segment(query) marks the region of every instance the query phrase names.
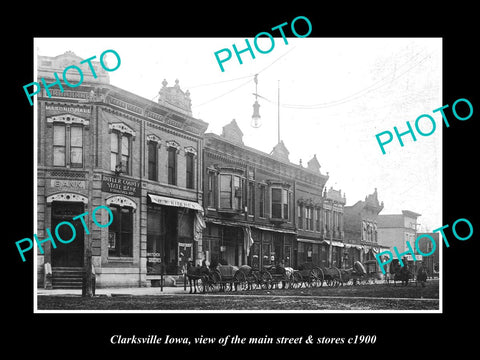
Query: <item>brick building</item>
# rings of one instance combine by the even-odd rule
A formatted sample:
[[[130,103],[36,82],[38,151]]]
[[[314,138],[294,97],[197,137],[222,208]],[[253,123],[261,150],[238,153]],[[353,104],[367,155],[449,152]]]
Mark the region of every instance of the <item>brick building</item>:
[[[320,166],[315,156],[309,162],[307,168],[289,162],[289,153],[283,142],[278,143],[270,154],[265,153],[244,145],[242,132],[235,120],[223,127],[222,135],[206,133],[204,147],[204,199],[206,227],[203,236],[203,245],[204,255],[207,262],[222,262],[235,265],[248,264],[256,268],[281,262],[295,268],[301,263],[310,262],[326,266],[328,247],[325,238],[331,235],[336,242],[341,240],[343,231],[339,204],[332,205],[336,215],[331,215],[332,204],[325,200],[323,190],[329,177],[320,173]],[[326,226],[326,219],[336,221],[331,225]],[[327,229],[332,231],[334,225],[336,230],[327,234]]]
[[[347,261],[349,266],[352,266],[355,261],[359,261],[363,263],[369,262],[373,264],[376,262],[375,258],[375,254],[380,252],[384,247],[380,241],[380,237],[378,229],[379,214],[383,208],[383,202],[379,203],[377,190],[376,187],[373,193],[365,197],[365,201],[357,201],[353,206],[345,206],[345,246],[348,259]]]
[[[48,237],[46,229],[51,229],[52,234],[59,223],[69,221],[76,227],[76,239],[68,244],[57,243],[56,249],[50,241],[43,244],[44,252],[37,251],[37,282],[39,286],[71,286],[60,282],[62,274],[83,267],[86,262],[86,256],[90,253],[96,276],[97,286],[146,286],[159,277],[159,264],[164,264],[167,273],[178,274],[185,260],[198,258],[197,253],[202,253],[202,171],[203,134],[208,124],[192,117],[189,93],[181,90],[177,80],[173,87],[163,81],[158,102],[148,100],[110,84],[108,75],[98,63],[92,62],[98,76],[94,79],[86,64],[78,64],[83,60],[71,52],[55,57],[38,56],[38,79],[45,78],[47,85],[54,82],[53,72],[61,73],[66,66],[75,65],[82,68],[84,76],[82,84],[74,88],[65,87],[63,93],[57,84],[49,88],[52,97],[48,97],[44,88],[37,96],[37,235],[40,240]],[[91,215],[93,209],[101,205],[109,207],[113,214],[113,224],[102,229],[94,225]],[[90,214],[84,218],[89,232],[85,231],[80,221],[72,218],[86,212]],[[62,238],[69,239],[72,234],[68,227],[62,226],[59,233]],[[99,218],[108,223],[108,213],[104,211]],[[45,271],[51,265],[53,278],[47,277]],[[76,83],[72,74],[68,82]]]
[[[393,248],[397,247],[399,253],[403,253],[409,250],[406,244],[409,242],[412,249],[416,254],[415,242],[417,235],[417,219],[422,215],[411,211],[403,209],[401,214],[383,214],[378,216],[378,233],[380,244],[386,247],[395,255]],[[413,263],[412,255],[408,254],[404,256],[408,259],[408,261]],[[415,255],[416,260],[422,260],[422,255]]]

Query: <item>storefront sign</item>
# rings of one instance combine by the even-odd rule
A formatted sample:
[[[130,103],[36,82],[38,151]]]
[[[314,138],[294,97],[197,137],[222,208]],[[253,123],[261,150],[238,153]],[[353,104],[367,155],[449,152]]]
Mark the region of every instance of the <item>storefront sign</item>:
[[[161,263],[161,254],[157,252],[155,253],[147,253],[147,262],[152,263]]]
[[[51,182],[51,187],[60,188],[81,189],[85,189],[86,187],[85,181],[71,180],[64,180],[52,179]]]
[[[102,175],[102,183],[101,190],[107,192],[126,195],[130,196],[141,197],[141,191],[140,182],[135,180],[114,176]]]
[[[72,112],[91,113],[90,108],[86,107],[63,106],[51,105],[46,105],[45,109],[48,111],[55,111]]]

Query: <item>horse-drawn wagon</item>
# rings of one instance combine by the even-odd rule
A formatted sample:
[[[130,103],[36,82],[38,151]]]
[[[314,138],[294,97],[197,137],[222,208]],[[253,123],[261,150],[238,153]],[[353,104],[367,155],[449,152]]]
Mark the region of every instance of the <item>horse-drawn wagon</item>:
[[[311,263],[302,263],[298,268],[298,270],[291,270],[290,281],[291,287],[296,288],[303,286],[308,287],[322,287],[324,280],[324,275],[323,271],[320,267],[315,265]]]

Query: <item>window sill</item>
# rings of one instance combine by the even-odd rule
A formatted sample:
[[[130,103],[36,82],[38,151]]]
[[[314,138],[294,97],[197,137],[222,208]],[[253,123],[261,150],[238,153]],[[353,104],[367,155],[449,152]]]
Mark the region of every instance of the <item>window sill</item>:
[[[218,209],[216,210],[219,214],[224,215],[229,215],[233,216],[234,215],[238,215],[242,214],[242,212],[241,210],[231,209]]]
[[[289,222],[288,221],[288,219],[276,218],[269,218],[270,222],[277,224],[281,224]]]
[[[117,262],[128,263],[133,262],[133,257],[123,257],[109,256],[108,259],[109,262]]]

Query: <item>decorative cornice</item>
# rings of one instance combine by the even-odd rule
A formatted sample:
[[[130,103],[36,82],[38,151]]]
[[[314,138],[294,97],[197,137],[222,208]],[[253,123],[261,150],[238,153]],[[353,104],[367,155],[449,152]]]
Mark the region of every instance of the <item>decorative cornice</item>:
[[[197,156],[197,150],[194,148],[190,146],[188,146],[184,148],[185,153],[189,153],[195,155],[193,156]]]
[[[136,209],[136,203],[132,200],[126,197],[122,196],[113,196],[106,199],[106,204],[110,206],[111,205],[117,205],[123,207],[132,207],[130,208]]]
[[[122,133],[126,133],[131,135],[134,136],[136,134],[134,130],[125,124],[123,123],[111,123],[109,124],[109,128],[112,132],[112,130],[118,131]]]
[[[47,204],[54,202],[52,201],[69,202],[83,202],[84,204],[88,204],[88,198],[82,195],[74,193],[68,192],[63,192],[61,193],[53,194],[47,197],[46,200]]]
[[[161,143],[161,139],[157,136],[153,134],[148,134],[146,137],[147,141],[155,142],[160,144]]]
[[[85,126],[89,126],[89,120],[70,114],[64,114],[62,115],[48,116],[47,119],[47,123],[50,123],[59,122],[71,125],[72,124],[77,124]]]

